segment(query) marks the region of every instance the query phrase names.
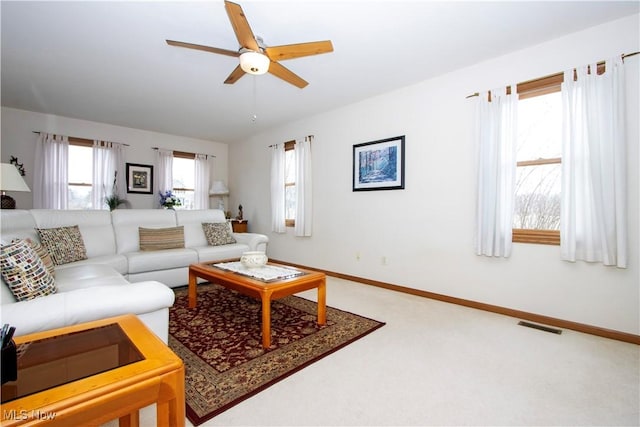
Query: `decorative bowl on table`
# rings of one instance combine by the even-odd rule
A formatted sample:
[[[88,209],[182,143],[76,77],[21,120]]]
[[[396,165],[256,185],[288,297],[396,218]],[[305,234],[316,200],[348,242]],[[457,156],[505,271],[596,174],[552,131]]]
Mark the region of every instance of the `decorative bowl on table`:
[[[248,251],[243,253],[240,259],[241,264],[247,268],[256,268],[263,267],[267,263],[268,259],[265,253],[261,251]]]

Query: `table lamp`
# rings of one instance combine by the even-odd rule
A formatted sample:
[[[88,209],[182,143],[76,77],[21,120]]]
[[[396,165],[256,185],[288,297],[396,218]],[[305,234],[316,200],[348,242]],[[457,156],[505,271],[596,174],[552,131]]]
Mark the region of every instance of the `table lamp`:
[[[0,190],[2,191],[1,200],[1,209],[15,209],[16,203],[12,197],[6,195],[4,191],[23,191],[30,192],[29,188],[20,174],[18,170],[13,164],[1,163],[0,180]]]
[[[219,197],[218,209],[222,210],[224,213],[224,205],[223,196],[229,195],[229,190],[223,181],[214,181],[209,193],[211,196],[215,196]]]

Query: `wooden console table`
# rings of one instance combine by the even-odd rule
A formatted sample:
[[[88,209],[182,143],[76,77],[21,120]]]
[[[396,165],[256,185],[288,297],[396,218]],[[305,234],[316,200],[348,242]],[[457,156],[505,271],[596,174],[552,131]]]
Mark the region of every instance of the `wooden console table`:
[[[185,372],[182,360],[176,355],[134,315],[125,315],[14,338],[19,353],[24,352],[18,359],[18,380],[2,384],[2,426],[45,424],[55,426],[99,425],[118,418],[121,427],[139,425],[138,410],[153,403],[157,403],[157,426],[185,426]]]

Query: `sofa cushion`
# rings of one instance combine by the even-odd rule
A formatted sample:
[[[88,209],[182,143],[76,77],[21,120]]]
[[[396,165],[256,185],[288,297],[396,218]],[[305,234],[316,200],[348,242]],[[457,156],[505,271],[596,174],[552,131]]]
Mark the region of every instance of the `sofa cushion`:
[[[168,249],[175,249],[184,248],[184,229],[181,225],[176,227],[160,228],[150,228],[138,227],[140,251],[154,251]]]
[[[206,246],[208,244],[202,227],[202,223],[227,223],[223,210],[213,209],[190,210],[182,209],[175,211],[176,219],[176,225],[180,225],[184,226],[185,234],[185,247],[189,248],[194,247]]]
[[[0,288],[0,301],[2,305],[9,304],[17,302],[17,300],[15,296],[11,291],[7,283],[2,278],[1,283],[2,281]],[[0,310],[0,315],[2,314]],[[1,274],[0,277],[1,279]]]
[[[202,227],[206,238],[209,245],[214,246],[236,243],[227,223],[202,223]]]
[[[249,246],[247,244],[239,243],[230,244],[215,246],[206,246],[194,248],[198,254],[198,263],[213,262],[218,262],[224,260],[235,259],[239,259],[243,252],[250,250]]]
[[[55,264],[59,265],[80,260],[87,259],[87,254],[83,239],[78,226],[74,226],[51,228],[46,229],[38,228],[37,230],[40,236],[40,240],[51,256]]]
[[[145,282],[121,286],[95,286],[88,288],[78,289],[68,292],[61,292],[45,297],[3,305],[2,310],[2,321],[16,327],[16,337],[32,333],[130,313],[137,314],[165,343],[168,330],[168,309],[173,303],[175,296],[172,290],[160,282]],[[161,317],[156,317],[152,323],[147,323],[148,319],[147,314],[151,315],[155,313]]]
[[[57,291],[55,282],[53,277],[47,270],[44,264],[37,254],[25,240],[19,240],[13,243],[1,247],[0,263],[1,275],[18,301],[29,300],[38,297],[53,294]]]
[[[117,254],[126,254],[132,252],[140,251],[138,227],[151,228],[158,228],[175,227],[177,225],[175,211],[170,209],[117,209],[111,212],[111,216],[117,245]]]
[[[84,264],[82,265],[77,265],[58,270],[56,281],[58,292],[69,292],[78,289],[100,286],[128,285],[129,283],[122,275],[108,265],[94,264]]]
[[[9,209],[0,209],[0,235],[2,244],[9,244],[12,240],[17,239],[30,238],[35,241],[40,241],[36,229],[37,225],[29,210]]]
[[[127,276],[128,270],[128,260],[124,254],[115,254],[117,255],[112,255],[93,257],[83,260],[58,266],[56,266],[56,278],[59,271],[68,268],[74,268],[78,266],[92,264],[97,264],[106,265],[116,270],[119,274]]]
[[[132,274],[151,271],[156,271],[160,272],[164,270],[185,267],[198,262],[198,256],[195,250],[189,249],[168,249],[160,251],[143,251],[127,253],[129,269],[129,274]],[[185,276],[185,284],[187,279]],[[158,276],[161,277],[161,272]]]
[[[88,258],[92,258],[100,256],[114,255],[116,251],[115,233],[111,221],[111,215],[109,210],[66,210],[44,209],[34,209],[30,211],[34,218],[38,228],[53,228],[77,225],[81,233]]]

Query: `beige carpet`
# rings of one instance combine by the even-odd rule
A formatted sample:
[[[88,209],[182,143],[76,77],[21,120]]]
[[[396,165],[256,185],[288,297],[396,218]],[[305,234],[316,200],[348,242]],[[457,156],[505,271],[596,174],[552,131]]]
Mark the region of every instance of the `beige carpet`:
[[[640,346],[565,330],[557,335],[518,326],[518,319],[376,288],[340,279],[327,278],[327,303],[334,307],[387,322],[384,327],[278,383],[207,422],[206,426],[554,426],[640,426]],[[300,295],[309,299],[316,298],[312,291]]]
[[[327,303],[333,307],[387,322],[384,327],[315,363],[222,413],[204,424],[208,426],[583,426],[640,426],[640,346],[565,330],[557,335],[518,326],[518,319],[412,296],[329,277],[327,281]],[[141,426],[155,426],[153,410],[143,411]],[[315,299],[314,291],[299,294],[308,299]]]

